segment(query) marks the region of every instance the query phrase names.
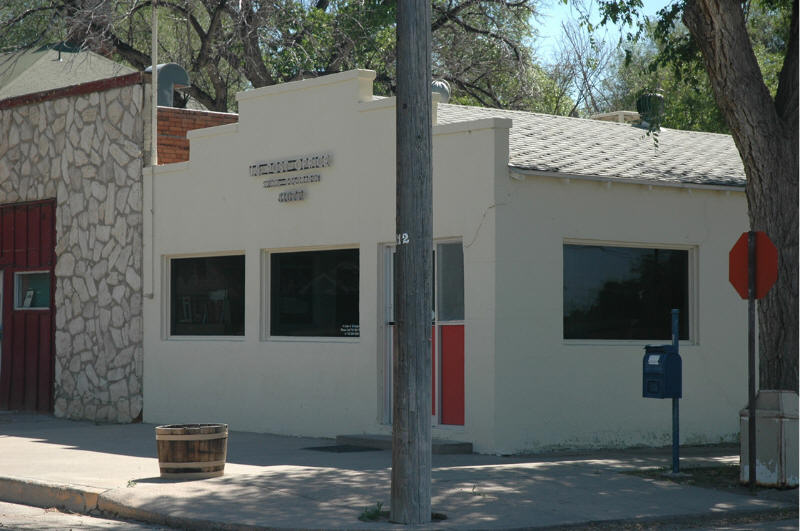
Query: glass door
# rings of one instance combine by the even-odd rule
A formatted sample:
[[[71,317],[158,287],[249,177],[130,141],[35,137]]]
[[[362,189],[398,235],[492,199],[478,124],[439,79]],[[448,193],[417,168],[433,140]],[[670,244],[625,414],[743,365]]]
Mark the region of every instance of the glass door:
[[[432,424],[464,425],[464,279],[462,242],[437,242],[433,253],[434,269],[434,296],[432,318]],[[384,398],[382,417],[386,423],[391,423],[392,393],[392,371],[394,355],[397,348],[397,336],[394,318],[394,246],[386,246],[384,250],[384,312],[385,316],[383,374]]]

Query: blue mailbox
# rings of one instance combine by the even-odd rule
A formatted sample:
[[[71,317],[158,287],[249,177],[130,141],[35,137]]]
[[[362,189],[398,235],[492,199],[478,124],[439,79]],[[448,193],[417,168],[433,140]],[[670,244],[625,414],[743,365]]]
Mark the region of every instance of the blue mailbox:
[[[643,361],[643,398],[682,398],[682,359],[673,345],[646,345]]]

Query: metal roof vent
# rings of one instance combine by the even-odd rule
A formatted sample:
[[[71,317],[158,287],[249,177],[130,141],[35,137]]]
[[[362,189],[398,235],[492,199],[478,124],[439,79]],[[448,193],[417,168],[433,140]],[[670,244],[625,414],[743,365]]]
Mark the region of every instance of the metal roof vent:
[[[442,79],[436,79],[438,80],[433,80],[431,84],[432,92],[440,95],[439,101],[442,103],[448,103],[450,98],[451,91],[450,86],[448,82]]]
[[[647,93],[640,95],[636,102],[636,107],[642,121],[641,127],[657,129],[659,128],[664,116],[664,96],[657,91],[654,93]]]
[[[158,85],[158,95],[157,102],[159,106],[173,107],[173,92],[177,89],[186,88],[190,86],[190,81],[187,73],[184,68],[175,63],[166,63],[157,65]],[[144,72],[151,72],[153,67],[148,67]]]

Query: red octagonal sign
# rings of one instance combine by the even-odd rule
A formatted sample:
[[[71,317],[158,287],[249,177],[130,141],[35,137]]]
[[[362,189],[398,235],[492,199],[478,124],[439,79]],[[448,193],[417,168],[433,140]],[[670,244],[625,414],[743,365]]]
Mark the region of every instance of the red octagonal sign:
[[[778,251],[767,235],[761,231],[756,231],[756,269],[755,298],[759,299],[765,296],[777,279],[778,269]],[[748,232],[744,232],[737,241],[729,253],[729,280],[741,297],[747,300],[748,296]]]

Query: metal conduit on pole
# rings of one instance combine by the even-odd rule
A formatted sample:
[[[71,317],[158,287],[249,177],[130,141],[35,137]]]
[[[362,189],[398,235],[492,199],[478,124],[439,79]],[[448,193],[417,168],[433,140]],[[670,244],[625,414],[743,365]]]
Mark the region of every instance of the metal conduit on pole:
[[[143,272],[150,272],[143,276],[143,296],[147,298],[154,298],[155,259],[152,246],[155,239],[155,232],[153,219],[154,213],[155,168],[158,163],[158,119],[157,112],[158,90],[157,46],[158,42],[157,0],[152,0],[151,9],[151,106],[150,151],[150,171],[148,176],[143,173],[142,191],[143,203],[143,228],[145,236],[143,244]]]
[[[426,0],[399,0],[397,8],[396,168],[396,216],[397,244],[395,275],[395,289],[398,348],[393,363],[393,390],[392,465],[390,518],[394,523],[419,524],[431,521],[431,417],[432,413],[431,364],[432,250],[432,103],[431,80],[431,4]]]
[[[151,11],[152,18],[151,29],[151,35],[152,39],[151,48],[151,62],[152,60],[151,79],[151,151],[150,164],[154,172],[154,168],[158,163],[157,140],[157,106],[158,84],[158,69],[157,56],[158,34],[157,0],[152,0]]]

